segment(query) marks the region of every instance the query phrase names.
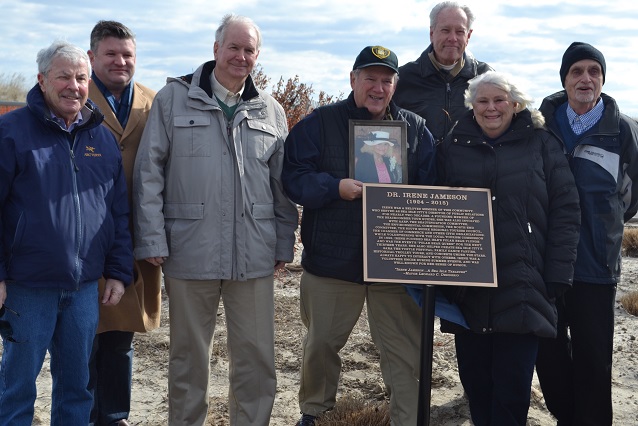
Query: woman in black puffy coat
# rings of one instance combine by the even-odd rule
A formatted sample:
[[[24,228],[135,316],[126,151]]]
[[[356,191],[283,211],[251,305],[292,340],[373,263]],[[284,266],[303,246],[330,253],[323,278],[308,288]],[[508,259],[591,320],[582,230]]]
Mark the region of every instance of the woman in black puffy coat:
[[[507,75],[491,71],[472,79],[465,95],[466,105],[471,108],[458,122],[437,149],[437,168],[441,185],[459,187],[478,187],[491,189],[498,284],[497,288],[459,287],[444,288],[446,295],[458,304],[469,326],[469,331],[457,331],[455,337],[459,374],[470,403],[471,414],[474,425],[525,425],[529,406],[531,382],[540,337],[555,337],[557,320],[555,298],[571,285],[579,233],[580,217],[578,194],[566,158],[558,141],[544,129],[544,119],[538,111],[529,109],[532,100],[515,86]]]

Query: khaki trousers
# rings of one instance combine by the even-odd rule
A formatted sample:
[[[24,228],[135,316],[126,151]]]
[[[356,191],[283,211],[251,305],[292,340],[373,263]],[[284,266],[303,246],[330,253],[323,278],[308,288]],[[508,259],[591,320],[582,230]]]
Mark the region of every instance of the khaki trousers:
[[[300,390],[299,394],[300,408],[303,413],[317,415],[334,407],[341,368],[339,352],[344,346],[366,302],[372,340],[380,352],[380,363],[383,379],[390,395],[390,413],[393,426],[414,426],[417,422],[421,310],[401,285],[381,283],[366,285],[317,276],[304,271],[301,280],[301,318],[308,331],[303,343]]]
[[[209,394],[210,359],[220,297],[223,301],[227,325],[227,343],[229,358],[229,413],[231,426],[268,425],[274,401],[276,382],[274,358],[274,302],[273,275],[246,281],[212,280],[186,280],[164,277],[169,298],[170,335],[169,366],[169,426],[198,426],[206,424]]]

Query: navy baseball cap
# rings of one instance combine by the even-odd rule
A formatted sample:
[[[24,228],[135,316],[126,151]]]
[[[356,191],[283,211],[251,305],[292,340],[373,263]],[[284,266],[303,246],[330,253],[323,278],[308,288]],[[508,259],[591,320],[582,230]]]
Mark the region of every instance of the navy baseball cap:
[[[396,54],[389,49],[381,46],[367,46],[360,52],[355,61],[353,68],[355,70],[371,66],[384,66],[390,68],[396,73],[398,73],[398,60]]]

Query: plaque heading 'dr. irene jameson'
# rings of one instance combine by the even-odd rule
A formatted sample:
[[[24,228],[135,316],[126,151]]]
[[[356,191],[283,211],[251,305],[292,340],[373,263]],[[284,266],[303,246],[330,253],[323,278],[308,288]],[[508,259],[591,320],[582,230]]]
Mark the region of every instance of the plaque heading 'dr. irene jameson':
[[[364,280],[374,282],[390,282],[420,284],[457,285],[493,287],[497,286],[493,228],[490,190],[483,188],[463,188],[405,185],[364,184],[363,196],[364,256]]]

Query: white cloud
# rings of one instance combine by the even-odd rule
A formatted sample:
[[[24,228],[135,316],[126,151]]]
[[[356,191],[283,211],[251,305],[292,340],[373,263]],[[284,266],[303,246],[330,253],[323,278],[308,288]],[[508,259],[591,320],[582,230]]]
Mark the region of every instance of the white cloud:
[[[385,0],[317,0],[312,2],[286,1],[234,0],[225,10],[219,3],[208,0],[177,1],[173,0],[137,1],[113,0],[101,3],[71,0],[61,4],[44,0],[3,0],[0,18],[0,72],[11,75],[15,72],[35,80],[37,51],[59,36],[88,49],[90,30],[98,19],[120,19],[136,32],[138,40],[138,67],[136,79],[155,89],[161,89],[167,77],[190,73],[203,62],[212,59],[215,29],[224,13],[234,12],[254,18],[262,30],[264,41],[259,61],[272,83],[298,75],[303,83],[311,84],[317,94],[321,89],[329,94],[350,93],[348,75],[357,53],[366,45],[381,44],[396,51],[401,64],[416,59],[429,43],[429,11],[436,1],[396,0],[389,3]],[[476,57],[489,63],[495,68],[519,77],[539,104],[543,97],[561,88],[558,74],[562,53],[571,42],[577,40],[592,43],[604,53],[607,61],[607,82],[603,90],[617,99],[623,111],[638,118],[638,88],[629,77],[638,66],[636,51],[638,39],[632,35],[638,25],[638,3],[633,0],[606,1],[590,0],[527,0],[517,1],[470,2],[476,16],[470,47]]]

